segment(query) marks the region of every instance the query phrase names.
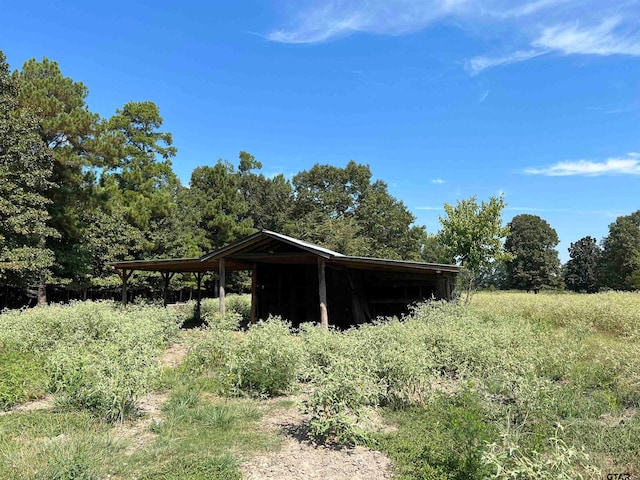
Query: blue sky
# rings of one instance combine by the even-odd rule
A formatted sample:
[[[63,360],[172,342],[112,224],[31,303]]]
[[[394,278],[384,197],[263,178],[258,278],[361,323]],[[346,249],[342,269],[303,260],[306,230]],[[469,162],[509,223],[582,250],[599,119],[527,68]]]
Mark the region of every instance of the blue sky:
[[[249,151],[263,162],[265,174],[283,173],[289,176],[318,162],[344,166],[350,159],[370,165],[375,176],[388,182],[391,193],[402,200],[431,233],[438,231],[442,205],[476,194],[480,199],[503,192],[508,204],[505,221],[522,212],[539,215],[558,231],[560,258],[566,261],[568,244],[588,234],[602,239],[615,217],[640,209],[640,75],[640,5],[639,1],[569,0],[403,0],[150,2],[20,2],[1,0],[0,46],[14,69],[26,60],[45,56],[59,62],[64,74],[89,86],[89,107],[107,117],[129,100],[157,102],[178,151],[173,168],[186,184],[194,167],[213,163],[220,157],[236,163],[239,150]]]

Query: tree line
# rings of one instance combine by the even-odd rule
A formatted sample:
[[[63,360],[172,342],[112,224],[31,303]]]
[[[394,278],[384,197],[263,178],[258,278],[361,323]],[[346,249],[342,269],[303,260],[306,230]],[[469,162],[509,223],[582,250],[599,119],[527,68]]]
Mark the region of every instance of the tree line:
[[[350,161],[344,168],[318,164],[291,177],[263,175],[261,163],[250,153],[241,151],[236,165],[224,160],[194,168],[188,185],[183,185],[171,167],[177,151],[170,133],[162,130],[163,121],[158,106],[150,101],[128,102],[107,118],[91,111],[87,103],[88,87],[64,75],[56,61],[31,59],[12,72],[4,54],[0,50],[0,297],[0,306],[14,306],[39,301],[108,296],[116,292],[121,282],[107,264],[118,260],[197,257],[264,228],[313,242],[346,254],[441,263],[460,262],[473,274],[471,284],[530,289],[560,285],[562,277],[568,288],[590,291],[604,286],[624,289],[640,287],[640,212],[617,220],[601,247],[588,238],[572,244],[572,259],[560,272],[556,253],[557,235],[542,228],[534,216],[519,215],[505,228],[500,221],[504,199],[493,199],[479,206],[474,197],[447,209],[439,234],[428,234],[404,203],[391,195],[384,180],[374,180],[369,166]],[[160,287],[159,275],[142,272],[132,280],[131,289],[149,295]],[[196,285],[191,275],[175,275],[171,288],[180,293]],[[587,263],[592,270],[596,283],[583,279]],[[467,235],[470,223],[476,222],[477,237]],[[232,279],[240,289],[246,279],[239,275]],[[527,228],[538,233],[532,247]]]
[[[385,182],[373,179],[370,167],[351,161],[344,168],[319,164],[294,176],[290,181],[283,175],[268,177],[261,173],[262,164],[252,155],[242,150],[236,165],[224,160],[193,169],[189,184],[183,186],[171,167],[177,151],[170,133],[163,131],[159,108],[151,101],[128,102],[107,119],[90,110],[86,102],[88,90],[84,84],[64,76],[57,62],[46,59],[27,61],[21,68],[11,72],[4,53],[0,52],[0,289],[5,305],[25,302],[25,293],[44,302],[48,298],[59,300],[109,294],[119,287],[119,279],[107,265],[110,261],[135,259],[195,257],[219,248],[243,236],[265,228],[307,240],[347,254],[415,260],[432,260],[427,245],[432,240],[402,201],[391,196]],[[140,273],[131,286],[141,292],[158,290],[158,275]],[[171,284],[177,291],[194,285],[192,275],[176,276]]]
[[[613,290],[640,290],[640,210],[628,215],[619,217],[609,225],[609,234],[599,242],[593,236],[586,236],[570,244],[568,261],[562,266],[556,248],[559,242],[558,234],[547,221],[536,215],[524,214],[515,216],[505,227],[505,240],[503,248],[498,254],[486,258],[483,264],[474,270],[472,277],[475,284],[482,288],[514,289],[538,292],[542,289],[565,289],[577,292],[594,293],[604,289]]]

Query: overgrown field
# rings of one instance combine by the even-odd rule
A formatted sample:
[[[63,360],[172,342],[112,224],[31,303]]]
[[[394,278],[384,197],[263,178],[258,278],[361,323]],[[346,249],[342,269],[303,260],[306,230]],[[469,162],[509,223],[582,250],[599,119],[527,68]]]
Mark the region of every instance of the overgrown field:
[[[50,410],[14,411],[0,416],[0,478],[240,478],[239,463],[257,452],[278,448],[278,437],[264,432],[258,424],[268,398],[291,392],[305,399],[304,408],[310,413],[309,436],[316,443],[365,444],[390,456],[396,478],[453,479],[482,478],[601,478],[610,472],[640,475],[640,295],[617,293],[590,295],[538,295],[518,293],[477,293],[468,307],[439,303],[420,304],[408,318],[386,320],[341,332],[306,325],[294,333],[285,321],[275,318],[242,332],[236,327],[248,314],[248,298],[233,298],[228,317],[219,318],[214,300],[202,305],[209,328],[187,332],[178,330],[192,308],[168,309],[151,306],[131,306],[124,310],[112,303],[81,303],[0,314],[0,409],[7,410],[30,399],[52,394],[56,404]],[[185,359],[178,368],[161,368],[159,357],[168,344],[177,340],[190,346]],[[137,418],[140,400],[151,394],[163,400],[159,416]],[[119,428],[144,424],[135,437],[115,435]]]

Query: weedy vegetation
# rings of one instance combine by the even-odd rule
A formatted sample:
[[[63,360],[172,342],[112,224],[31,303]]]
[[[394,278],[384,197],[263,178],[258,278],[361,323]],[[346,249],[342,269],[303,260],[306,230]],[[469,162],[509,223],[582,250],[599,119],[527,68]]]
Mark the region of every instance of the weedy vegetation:
[[[312,442],[345,445],[361,444],[383,451],[391,458],[396,479],[540,478],[601,478],[609,473],[640,474],[640,295],[628,293],[582,295],[479,293],[468,306],[435,302],[418,305],[405,319],[390,318],[344,331],[324,330],[308,323],[294,332],[284,319],[272,318],[240,331],[236,327],[249,319],[248,298],[238,296],[224,318],[217,313],[217,302],[207,299],[201,311],[208,324],[204,329],[178,332],[188,310],[133,305],[124,310],[112,303],[86,303],[4,312],[0,317],[0,408],[5,409],[51,392],[57,400],[53,410],[0,414],[0,478],[12,478],[241,478],[239,463],[255,452],[278,448],[278,438],[259,429],[263,398],[298,392],[310,417],[308,429]],[[114,425],[136,425],[140,398],[151,391],[165,400],[158,415],[138,433],[147,439],[135,448],[135,440],[113,436]],[[191,346],[180,367],[161,369],[158,358],[165,347],[177,339]]]

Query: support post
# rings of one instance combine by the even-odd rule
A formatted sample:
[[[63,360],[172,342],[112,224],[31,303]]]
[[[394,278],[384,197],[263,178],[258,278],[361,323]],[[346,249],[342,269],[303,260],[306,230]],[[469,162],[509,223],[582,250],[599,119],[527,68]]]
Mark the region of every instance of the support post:
[[[256,324],[257,304],[257,264],[253,262],[252,269],[252,281],[251,304],[251,324]]]
[[[326,287],[325,264],[325,259],[319,256],[318,261],[318,267],[319,289],[320,313],[320,323],[323,328],[328,329],[328,319],[327,302]]]
[[[221,316],[225,316],[225,259],[220,257],[219,262],[219,311]]]
[[[174,272],[162,272],[161,274],[164,280],[163,297],[163,306],[166,307],[168,303],[168,289],[171,278],[174,276]]]
[[[201,309],[201,284],[203,276],[203,272],[198,272],[194,275],[196,275],[197,288],[196,293],[196,298],[197,302],[196,309],[196,315],[198,319],[200,319]]]
[[[127,283],[133,270],[128,270],[124,269],[122,270],[118,270],[118,274],[120,277],[122,281],[122,305],[126,307],[128,300]]]

